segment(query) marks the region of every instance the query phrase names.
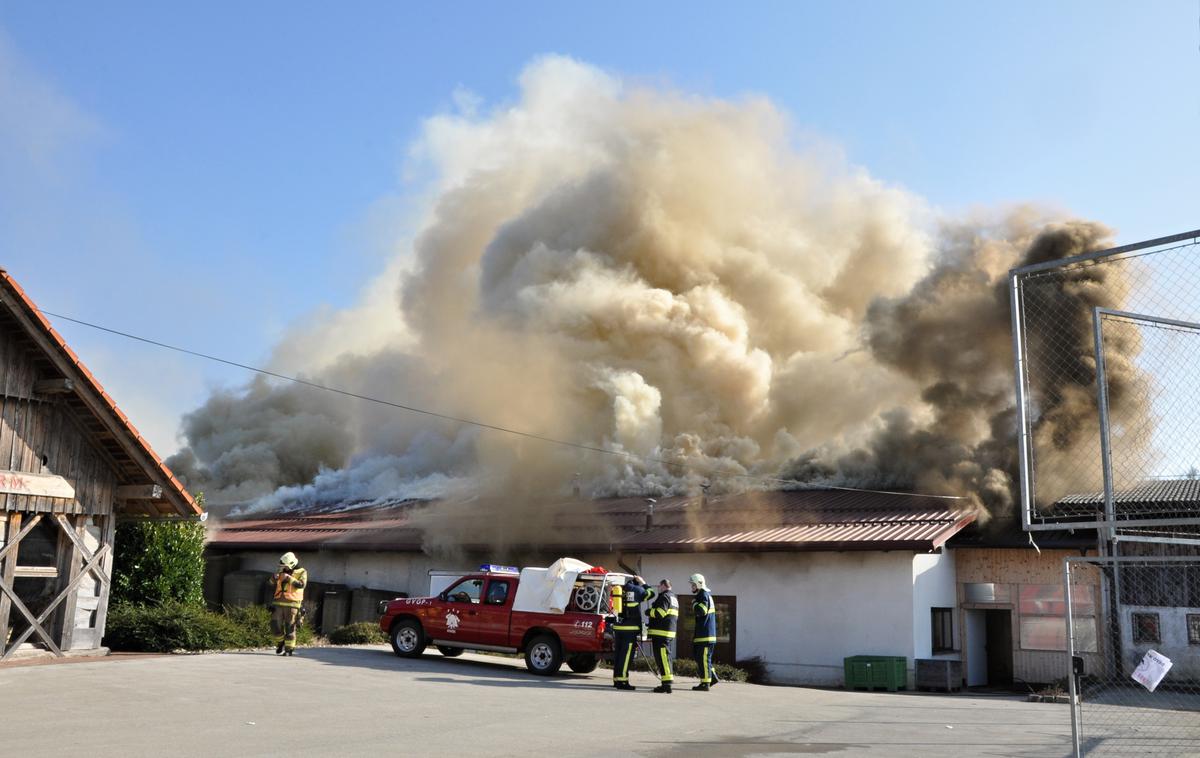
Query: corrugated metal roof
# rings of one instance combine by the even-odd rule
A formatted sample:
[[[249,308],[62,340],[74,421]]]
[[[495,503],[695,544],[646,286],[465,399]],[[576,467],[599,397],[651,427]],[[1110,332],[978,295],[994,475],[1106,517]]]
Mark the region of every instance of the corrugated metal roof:
[[[1147,480],[1133,487],[1114,490],[1114,501],[1118,503],[1174,504],[1185,504],[1200,508],[1200,479],[1165,479],[1163,480]],[[1100,504],[1104,502],[1104,492],[1092,492],[1068,495],[1058,500],[1056,504]]]
[[[566,502],[542,507],[546,525],[539,547],[585,550],[610,549],[650,551],[677,551],[906,549],[929,550],[937,548],[976,518],[958,499],[888,493],[825,489],[741,493],[710,498],[682,497],[656,499],[649,528],[646,522],[650,504],[645,497]],[[421,519],[413,519],[420,509],[438,509],[442,504],[407,501],[336,513],[282,513],[226,521],[216,527],[208,543],[215,548],[271,547],[280,545],[331,550],[420,550],[424,535]],[[454,523],[477,522],[481,509],[461,509],[446,520],[452,534]],[[464,542],[478,541],[478,528],[463,531]]]
[[[113,434],[123,436],[135,450],[144,454],[153,471],[147,471],[141,462],[135,462],[152,482],[162,486],[171,510],[182,515],[198,515],[203,511],[183,486],[85,365],[63,339],[16,281],[4,269],[0,267],[0,298],[22,326],[29,327],[39,332],[67,365],[69,372],[76,375],[70,378],[82,380],[76,391],[89,391],[96,396],[104,412],[95,416],[110,416],[100,419]],[[119,459],[129,457],[123,447],[106,445],[110,454]]]

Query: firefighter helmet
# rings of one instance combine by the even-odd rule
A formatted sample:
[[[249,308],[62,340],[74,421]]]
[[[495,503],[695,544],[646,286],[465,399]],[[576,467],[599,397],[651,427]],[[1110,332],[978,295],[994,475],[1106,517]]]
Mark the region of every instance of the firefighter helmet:
[[[693,584],[699,589],[706,589],[705,579],[703,575],[698,573],[695,573],[689,577],[689,581]]]
[[[280,557],[279,562],[282,565],[288,568],[295,568],[299,563],[298,559],[293,552],[287,552]]]

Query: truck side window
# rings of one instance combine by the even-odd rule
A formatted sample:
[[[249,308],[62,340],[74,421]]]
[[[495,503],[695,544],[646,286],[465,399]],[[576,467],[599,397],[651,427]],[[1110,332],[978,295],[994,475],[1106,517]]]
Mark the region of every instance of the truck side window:
[[[460,582],[449,589],[446,596],[449,601],[459,603],[479,603],[483,584],[483,579],[468,579]]]
[[[503,581],[492,580],[488,587],[485,604],[504,605],[506,602],[510,586],[509,582]]]

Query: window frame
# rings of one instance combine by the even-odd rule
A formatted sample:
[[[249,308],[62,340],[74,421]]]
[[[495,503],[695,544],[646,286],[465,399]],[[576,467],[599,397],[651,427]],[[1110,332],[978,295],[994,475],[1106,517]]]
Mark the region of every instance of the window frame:
[[[1136,645],[1149,644],[1161,644],[1162,640],[1162,632],[1161,615],[1155,611],[1131,611],[1130,621],[1131,639],[1132,643]],[[1145,638],[1141,637],[1142,628],[1141,619],[1153,619],[1154,629],[1155,635],[1153,639]]]
[[[955,642],[954,607],[930,607],[931,633],[931,654],[935,655],[958,652]],[[942,623],[939,623],[939,616],[942,617]]]

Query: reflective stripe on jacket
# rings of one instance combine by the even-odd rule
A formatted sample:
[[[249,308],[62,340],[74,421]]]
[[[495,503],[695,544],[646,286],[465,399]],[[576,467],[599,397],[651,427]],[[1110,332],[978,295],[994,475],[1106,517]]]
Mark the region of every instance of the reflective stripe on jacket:
[[[654,590],[648,590],[653,602],[648,612],[649,620],[649,636],[656,637],[674,638],[676,634],[676,628],[679,612],[678,600],[674,593],[670,591],[659,593]]]
[[[622,612],[613,627],[613,632],[636,632],[640,634],[642,627],[642,620],[640,606],[647,596],[648,590],[644,585],[638,584],[631,579],[625,582]]]
[[[696,592],[693,600],[694,622],[694,642],[699,643],[716,642],[717,629],[715,604],[709,591],[704,588]]]
[[[273,576],[274,590],[273,601],[275,606],[300,608],[303,600],[303,591],[307,583],[307,573],[305,568],[296,568],[290,575],[282,570]]]

